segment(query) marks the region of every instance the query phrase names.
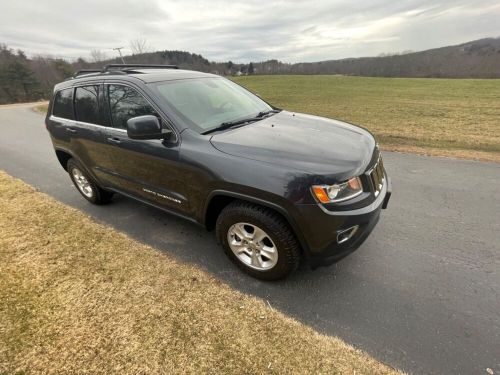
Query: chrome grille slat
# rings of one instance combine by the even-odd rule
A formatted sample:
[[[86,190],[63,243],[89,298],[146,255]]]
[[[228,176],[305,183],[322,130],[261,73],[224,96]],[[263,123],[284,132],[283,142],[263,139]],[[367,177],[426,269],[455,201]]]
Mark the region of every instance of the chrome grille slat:
[[[379,196],[378,195],[382,189],[385,180],[384,173],[384,169],[383,162],[381,157],[379,157],[378,161],[369,173],[369,176],[372,183],[375,196]]]

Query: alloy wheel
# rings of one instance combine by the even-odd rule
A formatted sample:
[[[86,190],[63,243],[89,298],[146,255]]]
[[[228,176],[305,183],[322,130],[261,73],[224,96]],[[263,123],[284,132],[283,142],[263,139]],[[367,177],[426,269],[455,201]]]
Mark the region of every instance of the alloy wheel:
[[[75,167],[75,168],[72,169],[72,174],[75,184],[82,194],[89,198],[92,198],[94,194],[93,188],[92,187],[88,180],[79,169]]]
[[[240,222],[233,225],[228,229],[227,237],[229,246],[238,259],[244,264],[249,267],[261,271],[269,270],[277,264],[278,258],[278,250],[271,238],[264,230],[253,224]]]

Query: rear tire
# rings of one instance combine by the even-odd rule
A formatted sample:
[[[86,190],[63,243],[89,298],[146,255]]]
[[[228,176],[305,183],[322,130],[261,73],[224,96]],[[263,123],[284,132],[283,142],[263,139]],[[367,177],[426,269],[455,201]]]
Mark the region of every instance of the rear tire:
[[[112,199],[113,193],[100,188],[97,184],[81,165],[74,159],[72,158],[67,161],[67,170],[76,188],[83,197],[90,202],[97,205],[101,205],[109,203]]]
[[[278,280],[286,277],[298,268],[300,261],[300,246],[293,232],[288,224],[280,215],[262,206],[240,201],[236,201],[230,204],[223,209],[216,222],[216,232],[218,240],[228,257],[241,269],[253,277],[264,280]]]

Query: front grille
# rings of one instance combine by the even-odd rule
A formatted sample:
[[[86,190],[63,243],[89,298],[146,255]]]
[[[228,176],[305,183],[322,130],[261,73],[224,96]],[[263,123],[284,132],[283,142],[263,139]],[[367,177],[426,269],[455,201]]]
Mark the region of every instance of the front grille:
[[[373,188],[373,189],[375,196],[378,196],[382,188],[385,181],[385,178],[383,162],[381,157],[379,157],[378,161],[369,173],[369,175]]]

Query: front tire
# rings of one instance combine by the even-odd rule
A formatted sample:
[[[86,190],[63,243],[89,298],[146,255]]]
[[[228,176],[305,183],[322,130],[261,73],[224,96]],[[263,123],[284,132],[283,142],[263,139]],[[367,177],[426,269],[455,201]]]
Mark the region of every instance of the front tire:
[[[297,269],[300,262],[300,247],[294,234],[286,221],[278,214],[264,207],[245,202],[237,201],[225,207],[217,219],[216,230],[218,240],[228,257],[240,268],[253,277],[264,280],[275,280],[284,278]]]
[[[76,188],[85,199],[94,204],[101,205],[109,203],[113,195],[113,193],[100,188],[97,184],[88,174],[85,170],[75,159],[72,158],[67,161],[67,170]]]

